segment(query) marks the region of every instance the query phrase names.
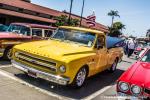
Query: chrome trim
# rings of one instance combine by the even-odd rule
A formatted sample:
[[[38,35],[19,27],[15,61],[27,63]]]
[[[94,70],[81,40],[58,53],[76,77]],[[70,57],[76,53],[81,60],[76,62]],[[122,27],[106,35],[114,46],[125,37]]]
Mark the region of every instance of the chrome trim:
[[[36,59],[37,59],[45,61],[52,63],[55,63],[55,67],[56,66],[56,62],[50,61],[45,59],[39,58],[30,54],[21,52],[20,51],[17,53],[22,54],[35,58]]]
[[[55,75],[48,73],[47,73],[34,69],[22,64],[17,62],[13,60],[11,60],[13,67],[17,68],[18,69],[27,73],[29,72],[27,71],[32,71],[36,73],[37,75],[36,79],[37,78],[41,78],[55,83],[62,85],[67,85],[70,80],[71,79],[67,78],[57,75]]]
[[[130,87],[130,92],[135,96],[139,96],[142,92],[143,91],[141,86],[135,85],[137,84],[132,84]],[[137,94],[133,93],[132,88],[133,87],[135,86],[138,86],[140,89],[140,93]]]
[[[56,67],[52,66],[53,65],[48,64],[35,60],[31,58],[26,57],[24,56],[18,55],[17,58],[20,58],[32,63],[34,62],[35,63],[39,65],[47,67],[52,68],[56,70],[57,70]]]
[[[52,69],[50,70],[56,72],[57,72],[56,63],[49,61],[45,60],[32,56],[31,55],[20,52],[15,52],[15,57],[22,61],[24,61],[28,63],[31,63],[33,65],[43,66],[44,67]]]
[[[118,83],[118,87],[120,91],[125,92],[129,91],[130,90],[130,86],[129,83],[123,81],[119,81]],[[124,91],[120,88],[120,84],[122,83],[126,83],[128,86],[128,90]]]

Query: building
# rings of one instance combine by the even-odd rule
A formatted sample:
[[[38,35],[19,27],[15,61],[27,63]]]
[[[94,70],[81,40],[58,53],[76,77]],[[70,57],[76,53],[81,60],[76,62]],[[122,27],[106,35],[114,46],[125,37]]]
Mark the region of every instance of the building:
[[[49,8],[43,7],[42,6],[31,3],[30,0],[0,0],[0,22],[1,24],[5,24],[7,25],[13,22],[21,22],[32,23],[36,23],[50,25],[55,26],[55,21],[56,23],[55,17],[63,15],[67,15],[68,17],[68,13],[64,12],[62,12],[55,10]],[[96,23],[95,27],[92,28],[102,31],[106,33],[108,32],[108,28],[105,26],[99,23]],[[82,24],[84,27],[88,27],[88,25],[86,23],[86,18],[83,18]],[[80,16],[79,16],[72,14],[72,16],[70,17],[80,19]]]

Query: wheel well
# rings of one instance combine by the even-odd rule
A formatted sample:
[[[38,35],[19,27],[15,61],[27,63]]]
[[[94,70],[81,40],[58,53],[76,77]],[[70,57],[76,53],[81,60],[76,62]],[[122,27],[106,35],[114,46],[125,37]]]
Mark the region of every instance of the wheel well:
[[[87,71],[87,77],[89,73],[89,66],[87,65],[83,65],[83,67],[85,67]]]
[[[5,48],[12,48],[13,46],[14,45],[9,45]]]
[[[6,52],[7,50],[13,48],[13,46],[7,46],[5,49]]]

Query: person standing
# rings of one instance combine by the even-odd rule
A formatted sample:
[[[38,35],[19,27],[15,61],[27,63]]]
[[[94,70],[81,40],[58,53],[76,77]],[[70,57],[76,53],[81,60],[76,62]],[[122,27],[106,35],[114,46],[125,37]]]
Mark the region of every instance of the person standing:
[[[133,53],[135,49],[136,44],[134,40],[131,38],[128,42],[127,44],[128,48],[128,57],[130,57]]]

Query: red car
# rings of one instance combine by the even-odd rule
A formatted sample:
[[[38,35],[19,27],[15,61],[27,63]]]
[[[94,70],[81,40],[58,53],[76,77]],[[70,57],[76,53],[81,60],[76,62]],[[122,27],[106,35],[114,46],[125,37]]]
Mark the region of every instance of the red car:
[[[150,100],[150,48],[147,48],[143,54],[142,52],[142,57],[135,63],[125,72],[122,75],[119,79],[118,78],[116,89],[117,87],[117,92],[119,96],[129,96],[139,98],[145,97],[143,98],[148,98],[148,100]]]
[[[55,29],[57,28],[45,25],[36,24],[26,23],[11,23],[6,32],[0,32],[0,56],[1,56],[5,59],[9,59],[10,61],[11,57],[11,51],[14,45],[20,44],[21,43],[33,41],[46,39],[50,38],[50,37]]]

